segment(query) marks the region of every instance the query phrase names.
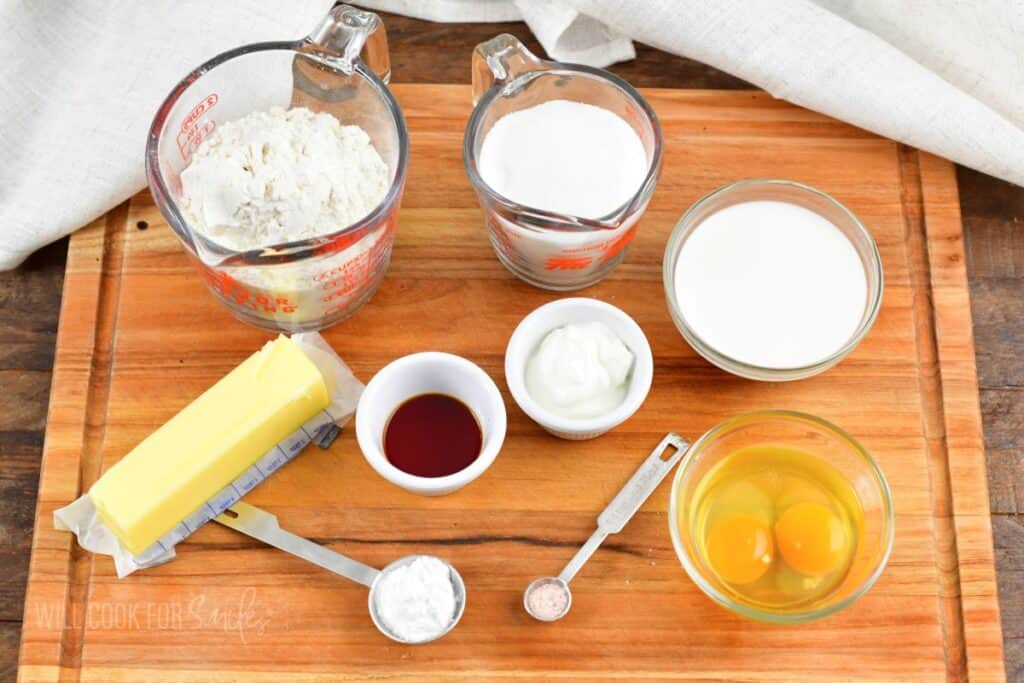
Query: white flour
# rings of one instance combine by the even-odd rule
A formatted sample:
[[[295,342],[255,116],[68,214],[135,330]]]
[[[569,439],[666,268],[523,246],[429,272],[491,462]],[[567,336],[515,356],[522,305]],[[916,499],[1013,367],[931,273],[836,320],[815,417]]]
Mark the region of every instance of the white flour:
[[[303,108],[273,109],[251,113],[234,121],[223,123],[198,148],[181,175],[182,193],[180,203],[190,225],[214,241],[234,250],[247,250],[336,232],[362,219],[382,201],[390,185],[389,169],[372,145],[368,134],[356,125],[344,126],[332,115]]]
[[[781,201],[751,201],[730,206],[709,216],[696,228],[683,245],[675,270],[675,291],[683,315],[696,334],[721,353],[748,364],[772,368],[796,368],[819,362],[838,351],[857,331],[867,303],[867,282],[864,267],[852,243],[835,225],[811,210]]]
[[[478,162],[480,175],[489,186],[503,196],[525,206],[586,218],[596,219],[610,214],[628,201],[639,190],[648,171],[649,164],[641,139],[621,117],[599,107],[567,100],[551,100],[535,106],[507,114],[494,124],[481,145]]]
[[[406,641],[417,642],[428,640],[443,633],[455,616],[456,608],[455,594],[448,566],[437,558],[424,556],[417,558],[407,565],[401,566],[383,575],[374,591],[374,600],[379,616],[388,630]]]

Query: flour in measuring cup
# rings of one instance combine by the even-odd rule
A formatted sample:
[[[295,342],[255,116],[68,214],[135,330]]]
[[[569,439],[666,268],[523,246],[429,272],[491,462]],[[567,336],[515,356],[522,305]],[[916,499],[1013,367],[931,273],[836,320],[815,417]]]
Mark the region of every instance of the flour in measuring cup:
[[[343,125],[332,115],[303,108],[285,109],[278,107],[251,113],[239,119],[221,124],[197,149],[187,167],[181,173],[182,193],[180,204],[191,227],[221,245],[239,251],[257,248],[334,233],[364,218],[384,199],[390,184],[389,169],[372,144],[369,135],[357,125]]]
[[[481,145],[478,164],[481,177],[496,192],[524,206],[595,220],[612,213],[634,196],[641,187],[649,169],[649,162],[640,138],[630,125],[616,114],[600,107],[568,100],[552,100],[507,114],[494,123]]]

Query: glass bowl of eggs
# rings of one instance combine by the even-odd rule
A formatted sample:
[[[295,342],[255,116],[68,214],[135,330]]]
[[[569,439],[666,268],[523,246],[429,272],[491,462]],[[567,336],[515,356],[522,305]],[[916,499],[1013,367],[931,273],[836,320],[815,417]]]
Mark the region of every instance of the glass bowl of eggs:
[[[886,565],[893,544],[894,524],[891,492],[881,469],[861,444],[837,426],[811,415],[787,411],[763,411],[740,415],[715,426],[695,443],[675,474],[670,497],[669,526],[675,551],[689,576],[714,601],[743,616],[772,623],[799,623],[828,616],[852,604],[874,584]]]

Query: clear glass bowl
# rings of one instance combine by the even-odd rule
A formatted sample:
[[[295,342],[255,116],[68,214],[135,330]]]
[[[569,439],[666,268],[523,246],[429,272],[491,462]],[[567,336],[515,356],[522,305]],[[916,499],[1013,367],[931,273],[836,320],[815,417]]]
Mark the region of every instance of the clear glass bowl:
[[[663,284],[672,319],[684,338],[702,357],[727,372],[746,378],[767,381],[787,381],[801,379],[818,374],[836,365],[859,344],[874,323],[881,306],[883,287],[883,274],[880,256],[873,238],[857,217],[845,206],[827,194],[809,186],[792,181],[772,179],[754,179],[740,181],[715,190],[698,201],[681,217],[669,238],[663,260]],[[676,295],[675,276],[678,259],[687,239],[699,225],[711,215],[732,205],[759,200],[770,200],[790,203],[817,213],[835,225],[852,243],[863,265],[867,282],[867,296],[859,325],[847,342],[831,355],[810,365],[790,368],[771,368],[749,364],[720,352],[700,336],[686,320]]]
[[[853,603],[871,587],[883,571],[891,552],[894,538],[894,515],[890,488],[880,468],[864,447],[842,429],[823,419],[803,413],[787,411],[760,411],[740,415],[724,422],[705,433],[692,447],[677,469],[671,489],[669,508],[669,528],[674,548],[686,572],[702,591],[722,606],[745,617],[772,623],[801,623],[834,614]],[[800,450],[824,460],[841,474],[854,490],[863,512],[863,524],[855,553],[848,572],[832,591],[814,600],[792,608],[771,610],[755,607],[746,601],[729,585],[718,578],[701,555],[696,542],[696,508],[694,494],[702,478],[727,456],[739,450],[759,445],[780,446]]]

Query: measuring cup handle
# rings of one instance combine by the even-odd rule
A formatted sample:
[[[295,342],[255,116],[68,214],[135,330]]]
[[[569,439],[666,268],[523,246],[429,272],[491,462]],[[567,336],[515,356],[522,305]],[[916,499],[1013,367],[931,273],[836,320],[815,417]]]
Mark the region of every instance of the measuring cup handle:
[[[337,54],[337,65],[345,74],[353,73],[355,63],[361,56],[363,63],[385,83],[389,82],[391,75],[391,69],[386,31],[382,20],[374,13],[358,9],[349,5],[339,5],[332,8],[317,27],[304,39],[306,43],[323,49],[328,52]]]
[[[472,96],[474,106],[485,92],[493,86],[503,84],[526,72],[545,70],[549,68],[544,60],[539,59],[532,53],[516,38],[510,34],[501,34],[476,46],[472,60]]]

